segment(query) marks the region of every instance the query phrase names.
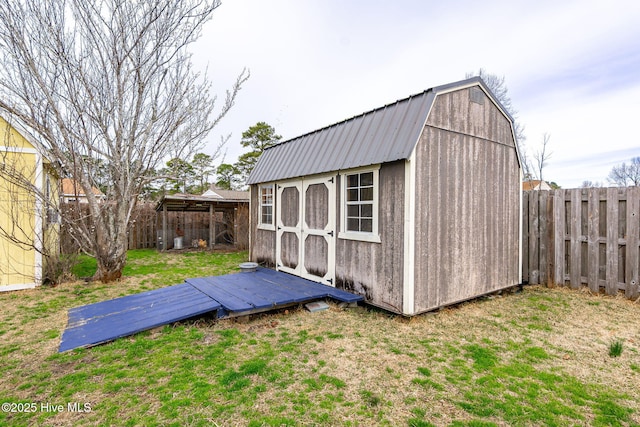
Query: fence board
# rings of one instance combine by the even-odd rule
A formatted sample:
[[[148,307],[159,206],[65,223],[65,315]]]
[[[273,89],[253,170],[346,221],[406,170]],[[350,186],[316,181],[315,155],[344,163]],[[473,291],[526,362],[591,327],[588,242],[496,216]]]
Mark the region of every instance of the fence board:
[[[540,283],[539,278],[539,260],[540,256],[539,251],[539,241],[540,237],[539,232],[539,191],[531,192],[529,199],[529,229],[530,231],[528,251],[529,267],[529,277],[530,283]]]
[[[523,228],[522,233],[522,280],[528,282],[529,282],[529,259],[528,255],[529,251],[528,249],[529,241],[529,206],[530,192],[524,191],[522,197],[522,210],[523,208],[522,225]]]
[[[132,215],[132,219],[128,232],[128,249],[156,248],[163,229],[171,238],[166,242],[162,242],[168,249],[173,247],[173,235],[179,228],[184,235],[184,247],[191,247],[193,242],[201,239],[216,243],[223,243],[227,241],[227,233],[231,233],[235,238],[235,246],[239,249],[246,249],[248,245],[248,206],[241,206],[234,210],[232,215],[224,215],[220,212],[190,212],[186,214],[182,212],[167,212],[166,220],[163,224],[164,216],[156,212],[155,204],[147,203],[138,205]],[[73,221],[82,221],[90,225],[92,220],[89,214],[88,206],[81,204],[70,203],[61,205],[61,210],[65,218],[62,225],[61,240],[61,253],[75,253],[79,247],[73,238]],[[214,229],[209,230],[210,218],[215,215]]]
[[[587,282],[589,287],[592,292],[599,292],[599,241],[600,237],[599,228],[599,210],[600,200],[598,188],[589,188],[588,193],[588,267]]]
[[[552,283],[557,284],[564,285],[565,281],[565,253],[566,247],[565,242],[566,230],[565,221],[566,217],[565,198],[564,190],[559,189],[554,192],[554,207],[552,220],[554,246],[553,269],[554,273]]]
[[[604,291],[611,295],[624,291],[627,297],[637,299],[640,295],[640,188],[600,188],[542,191],[527,191],[523,196],[523,279],[533,283],[545,283],[549,286],[567,284],[573,288],[578,288],[586,284],[592,292]]]
[[[582,227],[581,220],[581,193],[577,191],[572,191],[570,194],[570,211],[571,215],[570,222],[570,266],[569,270],[570,274],[570,286],[575,289],[580,288],[582,282],[581,277],[581,231]]]
[[[626,296],[633,299],[638,298],[640,291],[639,280],[640,256],[640,188],[629,188],[627,191],[627,224],[625,240],[626,244],[626,264],[625,273],[626,271],[625,281],[627,285],[625,290]]]
[[[607,188],[607,243],[606,252],[607,256],[606,273],[606,293],[610,295],[617,293],[618,287],[617,288],[618,264],[618,233],[619,227],[618,220],[619,208],[618,203],[619,201],[617,188]]]
[[[549,232],[548,227],[549,223],[548,219],[549,211],[548,213],[549,205],[549,193],[548,191],[539,192],[538,206],[539,204],[538,212],[539,218],[538,222],[539,250],[538,249],[539,257],[538,267],[539,273],[539,283],[549,283],[549,265],[548,258],[549,252],[548,248],[550,239],[549,238]]]

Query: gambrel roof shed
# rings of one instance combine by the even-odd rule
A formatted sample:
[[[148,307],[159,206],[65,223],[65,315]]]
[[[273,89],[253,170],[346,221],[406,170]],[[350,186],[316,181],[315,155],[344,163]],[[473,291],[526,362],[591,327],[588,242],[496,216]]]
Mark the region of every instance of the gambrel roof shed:
[[[434,88],[287,141],[265,150],[248,180],[251,188],[250,256],[252,260],[277,269],[361,294],[370,303],[404,315],[411,315],[441,307],[521,283],[521,171],[512,118],[481,79],[476,77]]]

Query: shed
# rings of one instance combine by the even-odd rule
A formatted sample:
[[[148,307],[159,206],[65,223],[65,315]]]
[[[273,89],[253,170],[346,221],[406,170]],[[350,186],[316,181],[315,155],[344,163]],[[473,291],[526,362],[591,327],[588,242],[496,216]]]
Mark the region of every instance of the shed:
[[[161,216],[158,222],[158,241],[157,246],[158,250],[181,249],[188,247],[202,248],[206,247],[212,249],[215,244],[232,245],[239,249],[246,249],[248,245],[248,227],[249,193],[245,191],[234,191],[212,188],[202,195],[181,194],[165,195],[157,205],[156,210]]]
[[[477,77],[434,88],[284,142],[265,150],[248,180],[251,192],[250,219],[250,260],[276,269],[360,294],[371,304],[404,315],[414,315],[521,284],[521,191],[522,171],[514,133],[513,120],[482,80]]]
[[[0,292],[32,288],[41,285],[47,278],[48,260],[57,258],[59,251],[58,178],[49,160],[43,155],[46,151],[32,134],[15,118],[3,111],[0,115]]]

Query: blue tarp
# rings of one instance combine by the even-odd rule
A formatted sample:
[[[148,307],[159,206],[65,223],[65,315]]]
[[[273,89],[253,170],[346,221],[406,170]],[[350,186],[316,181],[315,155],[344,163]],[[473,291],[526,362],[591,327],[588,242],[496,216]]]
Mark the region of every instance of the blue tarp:
[[[351,303],[361,301],[363,297],[338,289],[284,273],[262,268],[255,272],[187,279],[185,283],[70,309],[67,327],[63,334],[59,350],[61,352],[82,347],[88,347],[163,325],[215,311],[219,317],[268,310],[295,303],[301,303],[330,297],[337,300]]]

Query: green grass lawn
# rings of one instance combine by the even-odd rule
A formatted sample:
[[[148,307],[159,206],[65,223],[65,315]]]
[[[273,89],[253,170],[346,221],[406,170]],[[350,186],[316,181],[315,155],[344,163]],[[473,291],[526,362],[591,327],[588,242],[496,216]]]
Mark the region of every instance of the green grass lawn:
[[[0,294],[0,403],[10,404],[0,412],[0,425],[227,426],[338,425],[441,426],[566,425],[623,426],[640,425],[640,305],[624,299],[567,290],[528,286],[523,292],[479,300],[408,320],[373,308],[342,309],[332,304],[329,310],[313,313],[297,308],[259,315],[243,322],[202,318],[160,328],[100,346],[58,354],[57,349],[66,321],[67,308],[182,282],[185,278],[234,272],[247,253],[159,253],[149,250],[130,251],[124,279],[115,284],[73,282],[50,288]],[[91,259],[82,259],[76,274],[91,275]],[[622,347],[615,357],[609,355],[613,341]]]

